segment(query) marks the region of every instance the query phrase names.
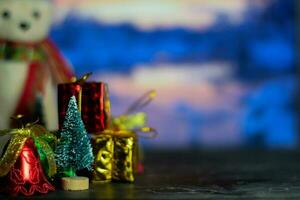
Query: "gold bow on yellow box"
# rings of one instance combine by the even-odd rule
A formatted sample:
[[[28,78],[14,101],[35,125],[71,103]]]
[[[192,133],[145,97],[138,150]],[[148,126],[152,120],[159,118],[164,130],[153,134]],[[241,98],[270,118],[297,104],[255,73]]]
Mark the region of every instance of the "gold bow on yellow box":
[[[94,181],[112,180],[116,180],[133,182],[139,156],[138,137],[142,137],[153,138],[157,135],[157,131],[153,128],[147,126],[147,114],[142,112],[134,113],[135,111],[140,109],[152,101],[156,96],[156,92],[153,90],[148,92],[131,105],[125,114],[118,117],[113,117],[111,121],[110,129],[104,130],[104,131],[93,136],[93,143],[95,158]]]

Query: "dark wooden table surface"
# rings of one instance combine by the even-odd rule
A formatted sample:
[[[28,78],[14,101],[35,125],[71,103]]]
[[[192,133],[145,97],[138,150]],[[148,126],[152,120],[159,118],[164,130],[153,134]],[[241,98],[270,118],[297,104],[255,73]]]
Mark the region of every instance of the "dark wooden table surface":
[[[144,175],[137,177],[135,184],[121,183],[106,183],[92,184],[90,191],[74,192],[57,191],[41,196],[36,196],[32,199],[140,199],[300,199],[300,152],[296,151],[269,152],[263,151],[229,151],[209,152],[183,151],[175,152],[148,152],[146,161],[146,170]],[[0,196],[0,199],[7,199],[7,196]]]

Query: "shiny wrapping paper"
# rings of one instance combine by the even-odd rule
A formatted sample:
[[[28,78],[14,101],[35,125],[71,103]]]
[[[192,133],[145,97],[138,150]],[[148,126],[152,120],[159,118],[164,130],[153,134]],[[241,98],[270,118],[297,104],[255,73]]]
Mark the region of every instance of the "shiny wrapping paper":
[[[137,158],[137,151],[138,149],[136,144],[137,144],[136,138],[133,136],[124,136],[122,137],[114,137],[114,146],[113,173],[113,180],[126,181],[133,182],[134,180],[134,174],[136,170]]]
[[[132,182],[134,181],[134,174],[136,170],[136,164],[138,159],[137,155],[137,137],[133,134],[121,134],[123,135],[115,134],[102,134],[95,136],[92,140],[93,147],[95,158],[95,163],[93,177],[93,181],[107,181],[114,180]]]
[[[114,144],[113,137],[109,135],[102,135],[92,139],[93,152],[95,157],[94,170],[93,175],[93,179],[97,181],[111,180],[112,178],[113,160]]]
[[[110,104],[107,84],[100,82],[86,82],[82,83],[78,82],[73,82],[75,83],[58,84],[58,102],[59,124],[59,128],[62,129],[63,121],[65,117],[69,100],[71,96],[75,96],[78,103],[79,109],[81,112],[82,119],[88,132],[90,133],[94,133],[102,131],[109,127],[110,119]]]

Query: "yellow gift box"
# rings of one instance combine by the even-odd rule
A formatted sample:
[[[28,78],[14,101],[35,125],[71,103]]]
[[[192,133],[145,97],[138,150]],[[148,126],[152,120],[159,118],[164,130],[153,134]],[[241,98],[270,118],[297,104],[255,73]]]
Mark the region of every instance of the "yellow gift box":
[[[132,182],[134,181],[134,175],[137,170],[137,165],[140,158],[139,150],[138,137],[154,138],[157,134],[156,130],[147,126],[147,115],[142,112],[133,114],[129,114],[143,107],[153,100],[156,95],[156,91],[150,91],[144,95],[131,106],[125,114],[111,119],[110,129],[105,130],[101,132],[92,134],[92,143],[95,159],[93,177],[93,181],[107,181],[114,180]]]
[[[118,134],[110,133],[103,133],[97,136],[92,139],[93,149],[95,157],[95,165],[93,175],[93,181],[106,181],[113,180],[133,182],[134,180],[134,174],[136,171],[136,166],[138,159],[137,136],[130,134],[119,134],[119,132],[115,132]]]

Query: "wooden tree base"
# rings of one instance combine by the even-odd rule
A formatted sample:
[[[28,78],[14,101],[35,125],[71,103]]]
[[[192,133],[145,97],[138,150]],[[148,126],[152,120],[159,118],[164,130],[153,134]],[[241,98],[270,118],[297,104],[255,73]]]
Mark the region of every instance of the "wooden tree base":
[[[65,190],[77,191],[80,190],[85,190],[89,189],[89,178],[85,177],[82,177],[77,176],[73,177],[63,177],[62,180],[62,189]]]

